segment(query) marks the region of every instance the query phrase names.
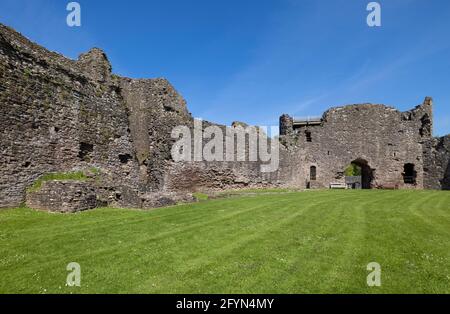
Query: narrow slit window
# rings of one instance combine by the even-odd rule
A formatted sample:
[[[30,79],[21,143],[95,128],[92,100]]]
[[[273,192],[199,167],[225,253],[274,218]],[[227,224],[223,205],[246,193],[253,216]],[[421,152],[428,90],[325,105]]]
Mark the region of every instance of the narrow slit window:
[[[310,179],[311,181],[315,181],[317,177],[317,170],[316,166],[311,166],[310,169]]]

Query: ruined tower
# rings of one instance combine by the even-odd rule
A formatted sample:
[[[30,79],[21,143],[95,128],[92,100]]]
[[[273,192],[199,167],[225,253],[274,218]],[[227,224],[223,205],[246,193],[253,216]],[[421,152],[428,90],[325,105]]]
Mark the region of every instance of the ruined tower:
[[[344,171],[351,163],[357,164],[362,170],[362,188],[402,188],[406,189],[447,188],[446,181],[445,167],[449,154],[445,148],[446,138],[436,139],[432,138],[433,120],[433,100],[427,96],[422,104],[409,111],[401,112],[393,108],[382,105],[368,104],[352,105],[333,108],[324,113],[321,118],[309,119],[296,119],[283,114],[280,119],[280,133],[282,142],[296,154],[299,167],[298,175],[304,187],[327,187],[334,182],[345,182]],[[444,182],[438,185],[436,180]]]

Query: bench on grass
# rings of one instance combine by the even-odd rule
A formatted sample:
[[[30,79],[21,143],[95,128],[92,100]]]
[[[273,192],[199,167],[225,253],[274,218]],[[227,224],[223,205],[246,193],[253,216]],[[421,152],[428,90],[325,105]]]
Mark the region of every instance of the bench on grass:
[[[346,183],[345,183],[334,182],[330,183],[330,189],[347,189],[347,187]]]

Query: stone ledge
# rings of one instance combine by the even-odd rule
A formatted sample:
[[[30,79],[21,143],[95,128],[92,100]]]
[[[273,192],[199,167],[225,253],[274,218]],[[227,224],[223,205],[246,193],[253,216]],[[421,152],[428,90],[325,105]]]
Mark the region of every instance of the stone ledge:
[[[43,182],[39,189],[27,191],[26,200],[26,205],[31,208],[52,212],[67,213],[74,213],[103,206],[122,207],[132,207],[144,209],[148,209],[175,205],[181,203],[188,203],[197,201],[191,193],[167,192],[156,192],[143,194],[139,195],[136,191],[133,191],[126,187],[121,186],[117,187],[112,187],[105,190],[95,185],[96,182],[70,180],[51,180]],[[120,195],[120,200],[115,199],[113,195]],[[123,206],[127,204],[132,204],[135,206]],[[111,195],[108,195],[108,190]]]
[[[47,181],[43,182],[41,188],[36,191],[28,191],[26,197],[26,205],[31,208],[44,210],[52,212],[71,213],[82,211],[94,208],[97,206],[97,202],[95,188],[86,182],[76,181],[63,181],[56,180],[52,181]]]

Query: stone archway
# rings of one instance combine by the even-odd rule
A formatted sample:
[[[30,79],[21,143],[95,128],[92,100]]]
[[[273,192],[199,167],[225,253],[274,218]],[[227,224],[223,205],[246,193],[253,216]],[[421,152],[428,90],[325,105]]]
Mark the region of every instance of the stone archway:
[[[362,189],[371,189],[372,187],[372,182],[374,178],[373,171],[373,170],[369,165],[367,161],[361,158],[358,158],[351,163],[354,164],[361,168],[361,185]]]

